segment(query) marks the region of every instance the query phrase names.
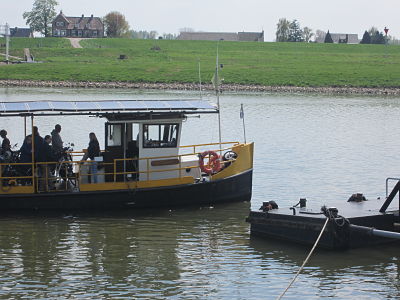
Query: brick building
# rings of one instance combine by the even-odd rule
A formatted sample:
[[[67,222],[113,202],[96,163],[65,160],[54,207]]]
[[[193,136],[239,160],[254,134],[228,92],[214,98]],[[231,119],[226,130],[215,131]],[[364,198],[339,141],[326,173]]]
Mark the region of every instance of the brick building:
[[[104,25],[100,18],[92,15],[90,17],[86,17],[83,15],[80,17],[68,17],[64,15],[62,11],[61,11],[52,22],[52,37],[70,37],[93,38],[97,38],[104,37]]]

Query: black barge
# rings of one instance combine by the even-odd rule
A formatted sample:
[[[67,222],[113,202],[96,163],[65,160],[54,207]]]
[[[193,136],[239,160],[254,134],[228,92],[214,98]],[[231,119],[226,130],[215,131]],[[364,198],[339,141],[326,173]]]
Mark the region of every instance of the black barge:
[[[355,201],[342,202],[332,207],[306,207],[306,199],[301,199],[297,206],[282,208],[273,208],[269,202],[265,202],[259,211],[251,211],[246,221],[251,224],[250,230],[252,235],[261,236],[270,239],[278,239],[306,245],[313,245],[322,229],[328,217],[329,221],[319,242],[318,247],[333,250],[340,250],[381,244],[395,241],[400,238],[399,215],[399,206],[395,207],[392,202],[398,193],[400,203],[400,179],[385,200],[377,200],[365,201],[360,194],[351,196]]]

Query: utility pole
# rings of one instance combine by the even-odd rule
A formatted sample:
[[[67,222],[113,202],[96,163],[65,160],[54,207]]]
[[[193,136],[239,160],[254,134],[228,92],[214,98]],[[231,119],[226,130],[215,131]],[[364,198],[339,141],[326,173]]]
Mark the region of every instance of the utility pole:
[[[6,23],[5,27],[5,31],[6,47],[6,64],[10,63],[9,62],[9,42],[10,32],[8,23]]]
[[[384,29],[385,35],[385,53],[387,58],[388,54],[388,48],[387,50],[388,42],[388,37],[387,35],[389,30],[386,26]]]
[[[215,77],[216,87],[217,102],[218,110],[218,119],[219,137],[219,141],[220,157],[222,154],[222,140],[221,131],[220,106],[220,91],[219,72],[219,66],[220,68],[219,61],[219,40],[217,43],[217,47],[216,66],[216,74],[215,72],[216,79]]]

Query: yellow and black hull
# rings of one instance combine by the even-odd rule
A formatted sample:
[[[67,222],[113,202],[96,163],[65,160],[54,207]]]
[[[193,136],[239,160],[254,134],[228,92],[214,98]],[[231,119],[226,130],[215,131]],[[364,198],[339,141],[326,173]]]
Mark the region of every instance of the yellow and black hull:
[[[120,190],[98,191],[94,191],[71,193],[67,192],[63,193],[58,192],[26,195],[21,194],[4,196],[0,198],[0,208],[2,211],[15,210],[60,210],[64,211],[75,210],[103,210],[137,208],[164,208],[197,205],[211,205],[224,202],[245,201],[250,201],[252,193],[252,168],[242,173],[226,178],[201,183],[158,187]]]
[[[19,210],[57,210],[67,212],[73,210],[104,210],[138,208],[161,208],[180,207],[194,205],[211,205],[224,202],[245,201],[250,201],[252,193],[253,153],[253,143],[236,145],[233,149],[238,155],[238,159],[221,171],[205,180],[195,182],[192,177],[186,177],[148,181],[114,182],[108,182],[96,184],[80,184],[80,191],[29,193],[30,187],[12,187],[8,190],[3,189],[0,193],[0,211]]]

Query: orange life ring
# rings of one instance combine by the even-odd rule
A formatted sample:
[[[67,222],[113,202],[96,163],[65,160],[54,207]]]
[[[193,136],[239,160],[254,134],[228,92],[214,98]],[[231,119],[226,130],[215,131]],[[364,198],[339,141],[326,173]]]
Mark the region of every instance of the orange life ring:
[[[199,164],[201,171],[205,173],[210,175],[211,174],[216,173],[221,170],[220,156],[214,151],[205,151],[199,155]],[[204,159],[206,156],[210,156],[209,161],[207,165],[204,165]]]

